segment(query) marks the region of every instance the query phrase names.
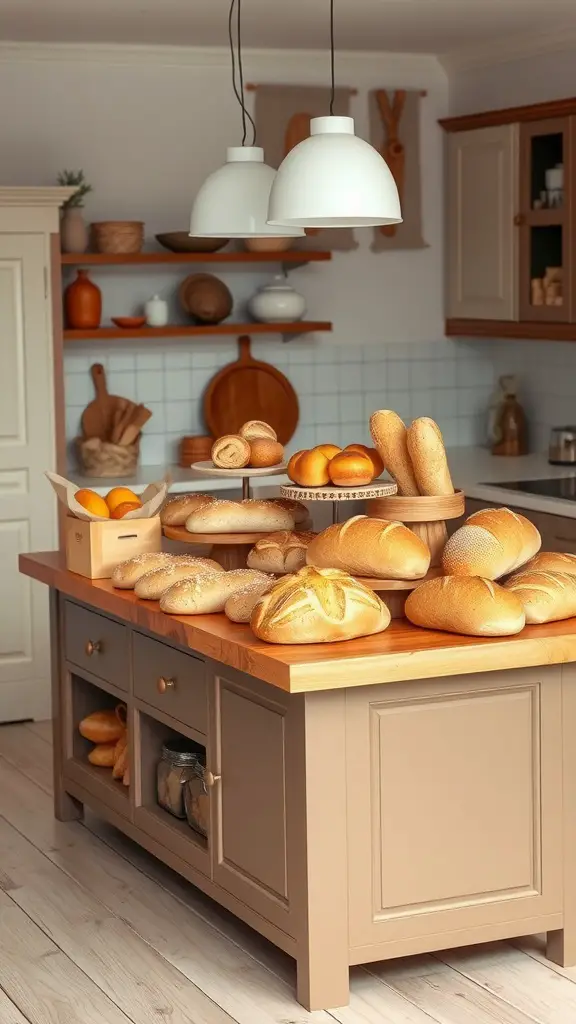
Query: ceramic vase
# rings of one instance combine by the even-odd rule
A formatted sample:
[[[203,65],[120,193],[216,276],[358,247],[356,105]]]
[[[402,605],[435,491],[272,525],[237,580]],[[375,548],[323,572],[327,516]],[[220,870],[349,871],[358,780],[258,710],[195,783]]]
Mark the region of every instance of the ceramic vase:
[[[287,283],[282,275],[276,275],[273,279],[272,283],[260,289],[249,301],[249,310],[256,320],[263,322],[292,322],[301,320],[306,310],[305,298],[297,292]]]
[[[61,248],[64,253],[81,253],[85,252],[88,246],[88,228],[84,220],[81,207],[70,207],[64,210],[61,221]]]
[[[168,322],[168,303],[155,294],[145,304],[144,311],[146,318],[146,323],[152,327],[164,327]]]
[[[100,289],[89,279],[88,271],[80,269],[77,273],[77,278],[66,289],[64,295],[65,314],[67,325],[70,329],[85,330],[97,328],[100,326],[102,310],[102,298]]]

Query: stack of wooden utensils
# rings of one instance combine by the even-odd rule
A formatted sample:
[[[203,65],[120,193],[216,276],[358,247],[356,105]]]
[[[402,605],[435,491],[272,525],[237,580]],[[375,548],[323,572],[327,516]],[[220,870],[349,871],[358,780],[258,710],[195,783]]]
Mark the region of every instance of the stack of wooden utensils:
[[[92,365],[90,371],[97,396],[85,409],[81,418],[82,436],[77,440],[81,460],[88,475],[101,476],[121,475],[134,470],[138,456],[138,443],[142,428],[151,417],[153,413],[143,405],[122,397],[108,394],[104,367],[97,363]]]

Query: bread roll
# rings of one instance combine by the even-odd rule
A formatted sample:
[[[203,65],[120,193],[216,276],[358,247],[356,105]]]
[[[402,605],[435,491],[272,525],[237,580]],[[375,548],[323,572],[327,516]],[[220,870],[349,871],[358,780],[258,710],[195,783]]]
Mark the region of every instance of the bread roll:
[[[567,573],[571,575],[576,575],[576,555],[569,553],[563,553],[540,551],[522,567],[522,572],[533,571],[543,571]]]
[[[249,569],[240,569],[216,574],[209,574],[181,580],[170,587],[164,592],[160,600],[161,611],[174,614],[208,614],[222,612],[229,597],[236,592],[270,578],[259,572]]]
[[[343,451],[362,451],[371,459],[373,466],[373,479],[380,477],[384,470],[384,463],[377,449],[366,446],[362,444],[349,444]]]
[[[215,500],[212,495],[204,494],[185,494],[168,499],[161,511],[160,518],[163,525],[178,526],[183,526],[190,514],[198,508]]]
[[[301,526],[310,521],[310,512],[308,508],[304,503],[297,500],[282,498],[275,498],[271,499],[261,499],[266,502],[270,502],[286,511],[291,515],[296,526]]]
[[[266,468],[280,465],[283,461],[284,457],[284,447],[276,441],[266,438],[256,438],[250,442],[250,466],[257,468]]]
[[[494,580],[510,573],[533,557],[540,548],[541,540],[538,530],[527,518],[506,508],[480,510],[468,518],[463,526],[450,537],[445,546],[442,558],[443,571],[447,575],[469,575]]]
[[[170,564],[147,573],[138,580],[134,589],[137,597],[146,600],[159,600],[166,589],[178,580],[206,574],[222,573],[222,566],[217,562],[208,558],[188,556],[177,556]]]
[[[306,449],[296,451],[291,457],[288,462],[286,471],[289,478],[292,482],[296,483],[295,471],[296,465],[301,455],[306,454],[304,453],[308,450]]]
[[[474,636],[507,636],[520,632],[525,624],[525,615],[522,603],[516,595],[493,582],[476,576],[447,576],[436,578],[423,583],[410,593],[405,603],[405,615],[413,624],[426,628]]]
[[[564,619],[576,616],[576,576],[562,572],[534,571],[522,571],[504,584],[505,588],[517,596],[524,607],[527,623],[538,624]]]
[[[340,453],[331,459],[328,466],[328,470],[331,481],[337,486],[352,487],[359,487],[370,483],[373,479],[374,469],[372,461],[366,453],[357,451],[349,451]]]
[[[214,465],[219,468],[230,469],[238,469],[246,467],[250,460],[250,443],[239,435],[225,435],[216,440],[212,446],[211,455]]]
[[[319,569],[307,566],[294,575],[290,575],[275,583],[271,590],[258,600],[251,619],[252,630],[259,639],[272,643],[293,644],[331,642],[374,634],[383,631],[390,623],[390,612],[377,595],[352,577],[336,569]]]
[[[113,768],[114,762],[116,743],[103,743],[95,746],[88,754],[88,759],[91,764],[100,767]]]
[[[384,579],[416,579],[424,577],[429,569],[431,554],[424,541],[403,524],[364,516],[357,516],[344,523],[330,526],[309,543],[307,554],[307,564],[319,567],[332,567],[362,576]]]
[[[133,589],[136,583],[141,576],[148,572],[161,567],[172,561],[175,556],[162,552],[148,552],[136,556],[120,563],[113,571],[111,581],[114,587],[120,589]]]
[[[332,459],[342,451],[340,447],[331,443],[324,443],[314,446],[313,450],[321,452],[324,455],[330,460]]]
[[[260,580],[243,589],[238,591],[227,599],[224,610],[226,615],[231,621],[239,623],[249,623],[255,606],[261,596],[269,591],[274,584],[275,580],[270,576],[265,579]]]
[[[390,410],[381,410],[376,412],[371,416],[370,425],[371,434],[376,448],[382,459],[385,467],[396,482],[399,495],[418,496],[419,492],[407,446],[407,431],[403,422],[397,414]]]
[[[277,442],[277,435],[274,429],[267,423],[263,421],[251,420],[243,424],[238,433],[241,436],[250,442],[258,438],[267,438]]]
[[[449,495],[455,493],[450,474],[442,435],[438,426],[435,421],[427,417],[421,417],[413,421],[407,431],[407,445],[417,485],[421,495]]]
[[[276,573],[295,572],[306,564],[306,555],[308,544],[317,534],[302,531],[298,533],[286,531],[271,534],[258,541],[248,554],[247,563],[248,567],[262,571]]]
[[[210,534],[225,533],[272,532],[285,529],[290,530],[294,528],[294,520],[288,511],[271,501],[247,500],[239,502],[222,500],[218,500],[197,510],[186,520],[186,529],[191,533],[206,533]]]
[[[93,712],[80,721],[78,728],[80,735],[94,743],[98,744],[115,743],[121,738],[125,729],[124,723],[117,709],[106,709]]]
[[[311,449],[302,453],[296,461],[292,468],[292,479],[299,485],[305,487],[317,487],[329,484],[330,478],[328,468],[330,460],[320,451],[315,449]]]

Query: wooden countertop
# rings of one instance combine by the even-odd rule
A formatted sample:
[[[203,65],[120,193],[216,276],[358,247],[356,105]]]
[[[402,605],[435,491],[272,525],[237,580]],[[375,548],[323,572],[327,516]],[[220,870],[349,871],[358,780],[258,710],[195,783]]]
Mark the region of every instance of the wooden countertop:
[[[300,692],[385,683],[570,662],[576,661],[576,618],[540,626],[529,626],[515,637],[487,639],[462,636],[416,628],[403,619],[394,621],[386,631],[375,636],[340,643],[286,646],[266,644],[256,639],[248,626],[231,623],[224,615],[174,616],[161,612],[158,603],[137,599],[132,591],[113,589],[110,580],[90,580],[66,570],[64,557],[56,552],[19,555],[20,572],[94,608],[154,633],[159,636],[259,678],[288,692]]]

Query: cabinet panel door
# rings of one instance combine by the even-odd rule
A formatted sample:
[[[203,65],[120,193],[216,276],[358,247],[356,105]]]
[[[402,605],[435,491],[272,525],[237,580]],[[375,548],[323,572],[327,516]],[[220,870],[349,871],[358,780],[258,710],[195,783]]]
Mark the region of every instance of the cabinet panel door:
[[[518,185],[518,125],[506,125],[458,133],[448,135],[447,243],[448,252],[447,315],[451,318],[475,318],[513,320],[518,318],[517,306],[518,256],[517,229],[514,225]]]

